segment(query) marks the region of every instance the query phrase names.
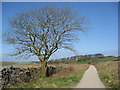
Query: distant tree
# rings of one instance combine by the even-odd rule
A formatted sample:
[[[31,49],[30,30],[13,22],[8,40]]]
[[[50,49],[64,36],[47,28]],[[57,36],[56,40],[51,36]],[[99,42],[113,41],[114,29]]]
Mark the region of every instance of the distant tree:
[[[10,27],[9,32],[6,32],[5,35],[5,40],[10,44],[15,45],[15,52],[14,52],[10,55],[14,56],[19,55],[23,56],[26,55],[29,57],[35,55],[37,56],[41,63],[41,72],[40,76],[43,77],[44,77],[46,73],[47,63],[47,62],[51,55],[59,49],[64,48],[68,49],[73,51],[74,49],[72,47],[72,40],[73,42],[76,38],[77,37],[73,34],[77,31],[85,31],[85,27],[84,29],[83,26],[86,25],[86,18],[87,17],[78,15],[78,13],[74,13],[70,8],[57,8],[53,6],[49,6],[49,5],[44,7],[30,10],[31,11],[18,13],[17,12],[16,16],[10,18]]]
[[[99,53],[95,54],[94,56],[99,58],[100,57],[104,57],[104,55]]]

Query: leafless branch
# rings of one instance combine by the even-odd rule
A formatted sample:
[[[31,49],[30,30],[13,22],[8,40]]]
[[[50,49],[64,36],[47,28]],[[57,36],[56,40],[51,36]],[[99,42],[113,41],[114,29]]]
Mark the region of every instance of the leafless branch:
[[[55,52],[59,49],[64,48],[66,48],[73,51],[73,48],[71,47],[72,41],[74,41],[76,38],[77,37],[73,34],[77,32],[75,31],[85,31],[85,30],[83,27],[83,25],[87,23],[85,22],[86,18],[87,17],[81,16],[75,13],[69,8],[58,8],[50,6],[45,6],[47,7],[39,8],[28,12],[18,13],[14,18],[13,16],[10,20],[10,32],[7,32],[5,36],[7,42],[11,44],[20,46],[20,48],[16,48],[17,52],[12,55],[18,55],[24,53],[26,53],[23,55],[34,55],[38,56],[40,60],[48,60],[49,57]]]

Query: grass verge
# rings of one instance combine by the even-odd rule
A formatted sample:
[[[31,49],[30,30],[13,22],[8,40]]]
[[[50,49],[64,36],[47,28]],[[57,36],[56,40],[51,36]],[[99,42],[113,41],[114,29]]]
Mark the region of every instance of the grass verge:
[[[106,87],[107,88],[120,88],[120,85],[117,83],[119,82],[118,75],[118,61],[110,61],[108,62],[101,63],[95,64],[95,65],[99,74],[101,80],[104,84]]]

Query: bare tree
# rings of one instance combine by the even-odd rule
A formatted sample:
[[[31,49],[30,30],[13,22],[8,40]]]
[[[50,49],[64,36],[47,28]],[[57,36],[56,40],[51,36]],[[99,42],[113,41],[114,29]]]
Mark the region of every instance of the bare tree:
[[[10,18],[10,28],[9,32],[6,33],[6,37],[5,37],[7,42],[16,46],[15,49],[16,51],[12,54],[13,56],[20,55],[25,55],[29,56],[36,55],[40,61],[41,63],[41,72],[40,76],[43,77],[45,76],[47,65],[47,61],[51,55],[59,49],[64,48],[71,50],[73,50],[72,46],[71,48],[72,42],[76,39],[76,35],[75,37],[74,34],[76,31],[85,31],[83,27],[86,23],[85,19],[86,20],[84,16],[81,16],[76,13],[75,13],[69,8],[58,8],[51,6],[45,6],[45,7],[34,9],[27,12],[22,12],[17,14],[14,17]]]

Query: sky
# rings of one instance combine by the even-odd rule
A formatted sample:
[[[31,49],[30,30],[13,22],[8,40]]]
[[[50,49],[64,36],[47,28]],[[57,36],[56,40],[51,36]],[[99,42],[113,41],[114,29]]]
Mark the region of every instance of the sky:
[[[65,7],[65,6],[69,7],[73,9],[73,11],[78,12],[80,15],[87,16],[88,20],[90,24],[88,26],[88,31],[84,33],[78,33],[77,35],[80,39],[79,41],[75,41],[72,46],[76,49],[76,53],[74,53],[64,49],[59,50],[50,57],[50,59],[52,59],[68,57],[76,55],[93,54],[97,53],[101,53],[105,55],[113,55],[117,56],[118,50],[118,3],[116,2],[55,2],[57,3],[51,2],[52,3],[39,2],[35,3],[35,2],[13,2],[3,2],[2,5],[2,31],[3,33],[7,31],[9,26],[8,19],[9,18],[16,15],[16,13],[26,11],[33,8],[38,8],[43,7],[48,4],[52,4],[56,6],[54,7]],[[12,46],[7,44],[6,42],[2,41],[2,60],[5,61],[16,61],[20,62],[27,61],[31,61],[38,60],[37,57],[32,57],[28,59],[19,58],[11,57],[6,54],[8,54],[14,49]]]
[[[34,2],[32,1],[37,2],[118,2],[120,0],[0,0],[3,2]]]

